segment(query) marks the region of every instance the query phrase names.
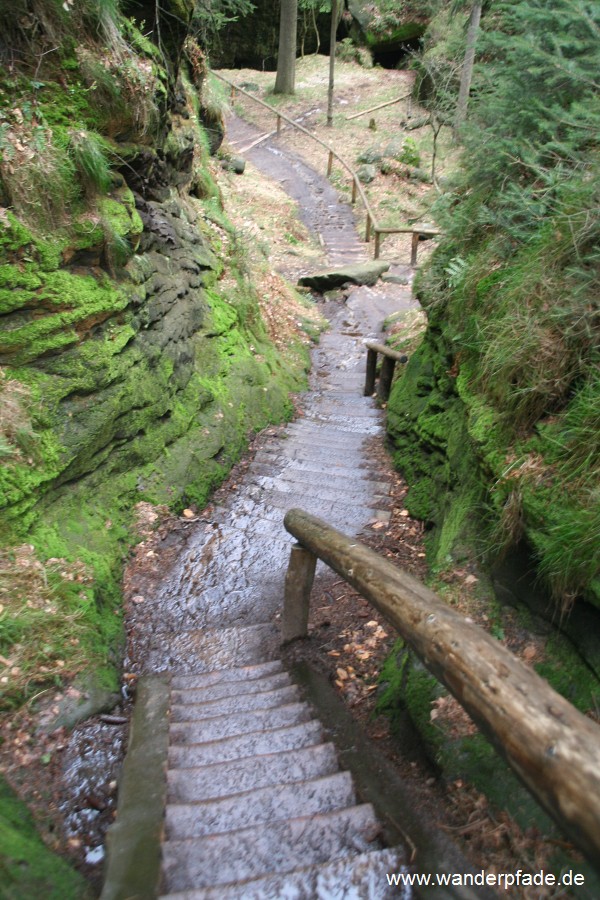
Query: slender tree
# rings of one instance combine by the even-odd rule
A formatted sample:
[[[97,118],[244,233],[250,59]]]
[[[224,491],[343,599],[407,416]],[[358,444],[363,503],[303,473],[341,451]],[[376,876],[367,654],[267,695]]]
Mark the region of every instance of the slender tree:
[[[466,49],[461,74],[459,93],[456,110],[454,127],[455,136],[466,118],[475,57],[475,49],[481,16],[482,8],[482,2],[473,2],[471,10],[467,35]]]
[[[279,43],[276,80],[274,89],[274,93],[293,94],[295,90],[295,67],[297,43],[298,0],[281,0],[280,9],[280,22]]]
[[[326,124],[331,127],[333,124],[333,104],[334,82],[335,64],[336,42],[337,27],[341,13],[341,5],[340,0],[332,0],[331,20],[330,41],[330,54],[329,75],[328,96],[327,117]]]

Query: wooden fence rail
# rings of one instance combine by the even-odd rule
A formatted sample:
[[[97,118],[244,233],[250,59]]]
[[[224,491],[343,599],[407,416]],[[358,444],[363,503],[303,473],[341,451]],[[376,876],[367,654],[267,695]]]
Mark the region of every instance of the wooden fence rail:
[[[301,549],[293,548],[287,575],[282,628],[284,642],[306,636],[310,593],[316,558],[320,558],[365,597],[389,621],[433,674],[448,688],[538,801],[600,872],[600,727],[578,711],[500,643],[439,598],[416,579],[356,541],[302,510],[292,509],[285,515],[284,526],[298,540]]]
[[[381,227],[375,216],[358,176],[352,168],[330,145],[323,141],[304,127],[254,95],[235,84],[215,70],[211,70],[212,75],[230,87],[232,102],[237,92],[266,109],[276,117],[276,130],[265,134],[252,143],[253,147],[281,132],[281,121],[285,122],[290,126],[306,135],[328,152],[327,171],[327,178],[332,174],[334,158],[348,172],[352,180],[352,205],[359,196],[366,213],[365,242],[370,243],[372,233],[374,237],[374,259],[378,259],[381,251],[381,243],[384,235],[408,233],[412,235],[411,250],[411,266],[416,267],[418,247],[420,240],[430,239],[441,232],[430,225],[416,226]]]

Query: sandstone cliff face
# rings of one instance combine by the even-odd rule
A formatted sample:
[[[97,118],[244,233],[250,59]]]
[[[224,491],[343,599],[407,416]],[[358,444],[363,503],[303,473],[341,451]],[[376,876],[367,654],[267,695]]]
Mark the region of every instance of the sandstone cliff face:
[[[192,42],[184,48],[182,30],[157,46],[123,18],[93,19],[95,4],[83,4],[79,14],[47,0],[34,3],[31,24],[5,24],[3,56],[20,43],[22,54],[1,80],[0,241],[0,401],[10,413],[1,428],[0,537],[4,546],[30,540],[42,557],[81,558],[95,571],[95,610],[119,605],[118,577],[124,537],[136,502],[201,505],[241,451],[248,432],[287,415],[289,389],[298,388],[306,362],[303,349],[291,347],[285,362],[268,342],[253,289],[240,270],[237,243],[210,172],[209,139],[201,120],[211,120],[213,144],[218,143],[219,116],[201,107],[202,53]],[[43,55],[51,44],[59,47],[56,54]],[[30,65],[41,59],[34,81]]]

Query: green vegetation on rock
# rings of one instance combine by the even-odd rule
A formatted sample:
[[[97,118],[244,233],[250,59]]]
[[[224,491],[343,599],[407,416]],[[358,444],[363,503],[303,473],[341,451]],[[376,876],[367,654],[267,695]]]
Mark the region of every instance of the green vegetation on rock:
[[[597,152],[588,137],[600,115],[591,73],[598,56],[597,15],[584,4],[529,2],[499,4],[496,15],[484,20],[477,84],[481,86],[464,133],[463,168],[436,206],[445,237],[418,281],[417,292],[428,314],[429,326],[423,342],[390,399],[390,428],[398,463],[412,483],[408,506],[440,529],[447,529],[449,539],[433,536],[434,561],[439,564],[468,530],[483,531],[486,545],[498,551],[526,537],[538,558],[539,570],[559,605],[566,609],[577,594],[598,602],[600,500],[597,446],[599,369],[598,314],[593,273],[597,271],[597,217],[593,216],[599,186]],[[548,107],[550,86],[556,87]]]
[[[204,117],[221,127],[218,110],[205,111],[202,99],[206,70],[195,46],[167,20],[160,48],[120,14],[118,3],[62,5],[48,0],[34,0],[39,24],[33,45],[23,22],[0,13],[4,39],[21,48],[24,64],[0,79],[0,214],[0,398],[7,413],[0,431],[2,524],[0,530],[7,575],[0,624],[0,653],[12,662],[21,644],[31,651],[6,671],[4,706],[13,706],[43,686],[86,667],[103,670],[114,688],[122,641],[120,580],[138,501],[167,505],[178,511],[191,503],[202,506],[242,452],[248,434],[291,414],[288,394],[302,385],[308,359],[303,341],[291,342],[284,359],[268,340],[255,290],[243,273],[245,264],[212,175]],[[27,558],[26,573],[46,578],[50,592],[39,585],[37,607],[23,606],[29,583],[19,577],[20,560]],[[56,639],[48,641],[39,627],[44,615],[50,616]],[[28,53],[36,56],[36,79],[31,79]]]
[[[83,877],[78,874],[64,861],[48,850],[37,834],[34,823],[26,807],[16,797],[4,780],[0,777],[0,876],[2,884],[2,896],[8,900],[27,900],[34,897],[43,897],[49,900],[88,900],[92,895]]]

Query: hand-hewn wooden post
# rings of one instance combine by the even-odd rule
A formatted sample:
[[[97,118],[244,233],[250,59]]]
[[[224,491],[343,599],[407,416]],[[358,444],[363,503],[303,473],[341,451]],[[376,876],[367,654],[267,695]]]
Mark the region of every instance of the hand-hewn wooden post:
[[[352,184],[352,196],[351,201],[352,205],[354,205],[356,201],[357,191],[357,184],[356,177],[353,177]]]
[[[329,151],[327,170],[327,176],[328,178],[331,174],[333,165],[333,159],[334,159],[332,151]]]
[[[380,255],[381,234],[377,229],[375,232],[374,259],[378,259]]]
[[[377,396],[380,401],[385,402],[388,400],[391,389],[396,360],[392,357],[384,355],[382,360],[377,391]]]
[[[417,263],[417,255],[419,240],[419,233],[414,231],[412,235],[411,254],[411,267],[415,267]]]
[[[369,213],[367,211],[366,221],[365,238],[365,242],[369,242],[370,241],[371,231],[371,217]]]
[[[313,583],[317,558],[311,551],[307,550],[299,544],[295,544],[291,549],[289,564],[285,579],[283,612],[282,617],[282,641],[286,643],[299,638],[306,637],[308,629],[308,624],[310,597]]]
[[[364,392],[364,396],[370,396],[374,393],[376,377],[377,363],[377,351],[367,347],[367,357],[366,374]]]
[[[281,131],[281,121],[282,123],[281,116],[279,115],[277,115],[277,135],[279,135]]]

